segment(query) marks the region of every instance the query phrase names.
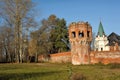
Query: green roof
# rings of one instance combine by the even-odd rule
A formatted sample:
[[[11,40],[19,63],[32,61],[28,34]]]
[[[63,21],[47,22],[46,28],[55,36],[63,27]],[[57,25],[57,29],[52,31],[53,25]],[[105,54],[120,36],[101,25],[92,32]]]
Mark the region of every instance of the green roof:
[[[105,36],[105,34],[102,23],[100,22],[98,32],[98,34],[101,38],[104,34]]]

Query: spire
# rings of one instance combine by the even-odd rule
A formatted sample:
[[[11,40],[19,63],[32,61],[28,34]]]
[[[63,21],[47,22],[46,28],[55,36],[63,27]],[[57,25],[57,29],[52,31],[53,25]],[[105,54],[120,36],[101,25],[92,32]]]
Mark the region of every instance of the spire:
[[[98,32],[98,34],[97,35],[101,37],[104,35],[105,35],[105,34],[101,21],[100,22]]]

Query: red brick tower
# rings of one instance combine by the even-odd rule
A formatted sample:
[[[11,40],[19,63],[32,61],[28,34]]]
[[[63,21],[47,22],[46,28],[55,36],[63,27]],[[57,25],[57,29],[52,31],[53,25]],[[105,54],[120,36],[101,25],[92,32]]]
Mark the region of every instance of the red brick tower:
[[[69,40],[71,45],[71,49],[72,63],[73,65],[88,64],[90,63],[90,56],[89,58],[90,52],[90,46],[92,39],[92,27],[87,23],[89,22],[80,22],[76,23],[71,23],[69,27]]]

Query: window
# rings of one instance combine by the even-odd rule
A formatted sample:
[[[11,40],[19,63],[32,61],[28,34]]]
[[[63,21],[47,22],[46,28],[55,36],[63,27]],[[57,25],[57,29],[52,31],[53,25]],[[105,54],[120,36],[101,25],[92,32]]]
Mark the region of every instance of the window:
[[[75,32],[72,32],[72,37],[75,38],[76,36]]]
[[[84,37],[84,33],[79,31],[79,38]]]
[[[101,51],[103,51],[103,48],[101,48]]]
[[[90,37],[90,31],[87,31],[87,37]]]

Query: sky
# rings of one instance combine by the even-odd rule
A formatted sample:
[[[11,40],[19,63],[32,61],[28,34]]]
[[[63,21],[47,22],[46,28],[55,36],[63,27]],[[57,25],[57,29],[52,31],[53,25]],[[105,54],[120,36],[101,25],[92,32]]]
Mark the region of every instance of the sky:
[[[47,19],[51,14],[55,14],[58,18],[64,18],[66,20],[67,24],[67,27],[70,23],[74,22],[77,22],[82,21],[87,22],[87,21],[91,24],[93,32],[95,32],[97,34],[100,21],[102,22],[103,27],[106,34],[107,35],[108,35],[113,32],[114,32],[120,35],[120,0],[34,0],[37,5],[36,7],[37,11],[36,13],[39,13],[39,15],[37,15],[37,20]]]

